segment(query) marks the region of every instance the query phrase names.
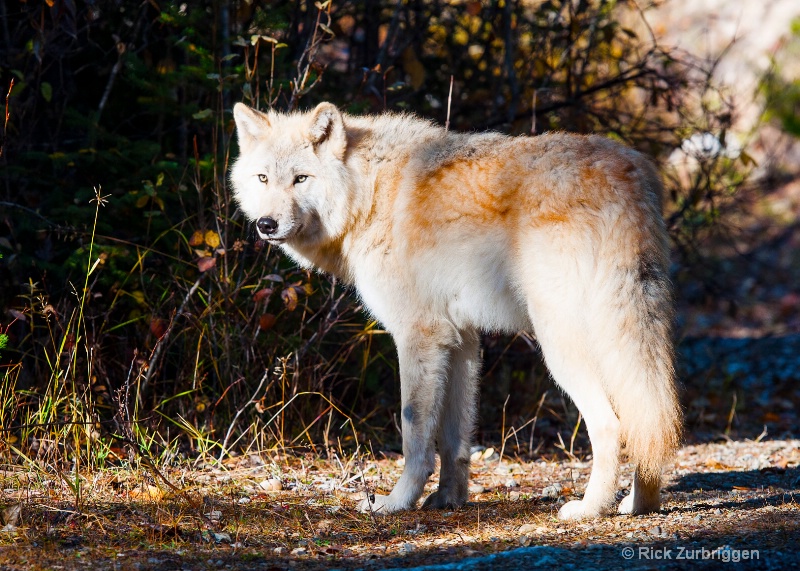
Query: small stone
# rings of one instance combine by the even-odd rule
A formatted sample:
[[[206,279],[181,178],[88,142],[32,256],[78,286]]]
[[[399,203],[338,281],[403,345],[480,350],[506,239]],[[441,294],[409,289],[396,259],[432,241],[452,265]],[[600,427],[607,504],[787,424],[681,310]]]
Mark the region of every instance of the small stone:
[[[297,547],[299,548],[296,548],[291,551],[291,555],[296,556],[303,556],[307,555],[308,552],[306,548],[302,547]]]
[[[522,547],[526,547],[530,546],[532,542],[531,538],[526,535],[524,535],[519,538],[519,543]]]
[[[319,521],[316,525],[316,529],[319,534],[325,535],[330,533],[334,526],[334,521],[327,519]]]
[[[653,536],[660,537],[663,533],[662,528],[659,526],[655,526],[649,529],[648,528],[648,533]]]
[[[697,514],[693,519],[698,522],[702,520],[702,516],[699,514]]]
[[[519,533],[524,536],[525,535],[529,535],[535,533],[537,528],[532,524],[524,524],[518,529],[518,533]]]
[[[505,486],[508,488],[514,488],[519,487],[519,483],[514,479],[510,478],[505,481]]]
[[[413,544],[409,543],[405,543],[400,546],[399,551],[402,553],[411,553],[415,551],[415,547]]]
[[[259,487],[264,491],[270,492],[274,492],[281,491],[283,488],[282,484],[280,480],[276,478],[271,478],[263,481],[259,483]]]
[[[231,543],[232,541],[230,534],[224,532],[220,533],[215,532],[213,535],[214,541],[217,543]]]
[[[549,499],[558,499],[561,495],[563,488],[560,483],[556,483],[545,487],[542,491],[541,497]]]
[[[207,515],[212,522],[219,522],[222,516],[222,512],[219,510],[211,510]]]
[[[508,498],[511,501],[519,501],[521,498],[521,493],[517,491],[513,491],[509,493]]]
[[[723,513],[723,511],[719,508],[718,508],[714,510],[714,514],[717,515],[722,515]]]
[[[285,555],[287,552],[287,548],[282,546],[280,546],[273,549],[273,553],[276,555]]]
[[[249,503],[251,501],[249,497],[242,497],[238,499],[237,503],[241,505],[245,505]]]
[[[469,485],[469,493],[474,494],[479,494],[484,492],[485,491],[485,487],[480,484],[474,483]]]

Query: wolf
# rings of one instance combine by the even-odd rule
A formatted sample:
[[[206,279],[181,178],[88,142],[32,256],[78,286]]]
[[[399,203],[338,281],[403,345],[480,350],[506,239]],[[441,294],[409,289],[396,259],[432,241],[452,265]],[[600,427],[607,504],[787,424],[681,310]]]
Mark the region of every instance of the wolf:
[[[560,519],[593,518],[614,510],[621,448],[636,466],[631,492],[617,506],[620,513],[642,514],[659,510],[662,468],[679,446],[682,423],[673,363],[671,286],[668,274],[668,240],[662,216],[662,187],[655,167],[641,154],[607,138],[555,132],[534,137],[453,132],[410,114],[352,116],[325,102],[307,112],[261,112],[240,103],[233,110],[240,152],[229,178],[242,213],[254,221],[259,237],[279,247],[300,266],[328,273],[353,286],[368,311],[393,336],[399,357],[404,471],[389,495],[370,495],[359,504],[360,510],[388,513],[415,508],[435,467],[436,450],[440,458],[440,483],[422,507],[453,509],[467,502],[471,440],[475,422],[480,365],[479,332],[533,332],[555,383],[574,401],[585,422],[593,452],[593,466],[583,499],[570,501],[559,508]]]

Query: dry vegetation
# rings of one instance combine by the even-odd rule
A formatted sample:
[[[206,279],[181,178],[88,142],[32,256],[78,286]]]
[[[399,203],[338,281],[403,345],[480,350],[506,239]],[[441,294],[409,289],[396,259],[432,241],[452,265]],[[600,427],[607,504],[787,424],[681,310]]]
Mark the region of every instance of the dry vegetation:
[[[388,489],[400,472],[402,460],[395,456],[378,460],[333,455],[325,461],[315,454],[262,453],[234,458],[218,466],[166,470],[157,474],[143,467],[106,470],[80,477],[80,496],[75,495],[75,475],[8,469],[2,473],[4,519],[10,521],[1,534],[0,569],[16,570],[110,568],[127,569],[299,569],[402,567],[458,560],[528,546],[550,546],[558,549],[530,553],[533,561],[581,562],[605,569],[618,568],[625,560],[621,554],[625,546],[663,548],[759,550],[760,567],[779,567],[795,557],[800,534],[800,441],[752,441],[695,445],[684,448],[668,471],[662,513],[645,517],[615,516],[582,523],[562,523],[555,518],[559,505],[581,491],[589,475],[589,463],[560,452],[541,455],[534,461],[501,458],[491,448],[473,454],[471,504],[457,511],[415,511],[381,518],[356,512],[354,497],[366,487]],[[629,486],[630,468],[626,467],[621,484]]]

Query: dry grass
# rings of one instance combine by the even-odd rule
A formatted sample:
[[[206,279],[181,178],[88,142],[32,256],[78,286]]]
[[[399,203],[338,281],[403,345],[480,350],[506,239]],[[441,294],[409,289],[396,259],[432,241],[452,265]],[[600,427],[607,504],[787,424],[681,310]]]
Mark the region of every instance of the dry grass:
[[[471,503],[458,511],[415,511],[378,518],[355,511],[355,497],[366,488],[388,490],[402,469],[402,458],[332,457],[326,461],[311,454],[255,454],[234,458],[218,466],[164,470],[162,474],[176,489],[166,486],[150,471],[131,467],[80,474],[82,498],[77,502],[73,475],[11,469],[2,472],[4,514],[14,517],[14,506],[19,506],[19,516],[1,533],[0,569],[82,569],[87,567],[132,569],[295,568],[310,569],[403,566],[446,561],[528,545],[551,545],[565,549],[564,558],[587,556],[585,549],[605,548],[609,569],[621,563],[618,553],[623,545],[702,545],[709,549],[728,544],[740,549],[758,548],[767,554],[794,549],[799,538],[800,441],[746,442],[690,446],[683,450],[669,471],[662,513],[644,517],[614,516],[583,523],[560,523],[555,516],[560,503],[583,491],[591,463],[544,457],[532,462],[502,460],[492,453],[474,454]],[[562,486],[557,498],[543,498],[544,487],[556,484]],[[622,486],[630,485],[623,474]]]

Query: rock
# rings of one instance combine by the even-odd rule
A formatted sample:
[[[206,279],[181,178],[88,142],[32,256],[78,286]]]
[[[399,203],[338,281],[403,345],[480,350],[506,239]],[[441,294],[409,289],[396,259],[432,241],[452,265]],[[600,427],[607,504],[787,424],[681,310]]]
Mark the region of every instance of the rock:
[[[505,486],[508,488],[512,488],[519,487],[519,483],[514,479],[510,478],[505,481]]]
[[[399,549],[400,553],[412,553],[416,549],[414,545],[410,543],[405,543],[401,545]]]
[[[556,483],[545,487],[542,491],[541,497],[549,499],[558,499],[561,495],[563,488],[560,483]]]
[[[655,526],[649,529],[648,528],[648,533],[653,536],[660,537],[663,533],[662,528],[659,526]]]
[[[485,491],[485,487],[480,484],[474,483],[469,485],[469,493],[474,494],[479,494],[484,492]]]
[[[532,541],[531,538],[526,535],[522,535],[518,540],[519,544],[523,547],[527,547],[531,545]]]
[[[537,527],[532,524],[524,524],[518,529],[518,533],[522,535],[528,535],[536,533]]]
[[[287,552],[287,548],[282,546],[280,546],[273,549],[273,553],[276,555],[285,555]]]
[[[291,551],[291,555],[296,556],[304,556],[308,554],[308,552],[306,548],[302,547],[297,547],[299,548],[296,548]]]
[[[264,491],[270,492],[274,492],[281,491],[283,488],[282,484],[280,480],[276,478],[270,478],[263,481],[259,483],[259,487]]]

